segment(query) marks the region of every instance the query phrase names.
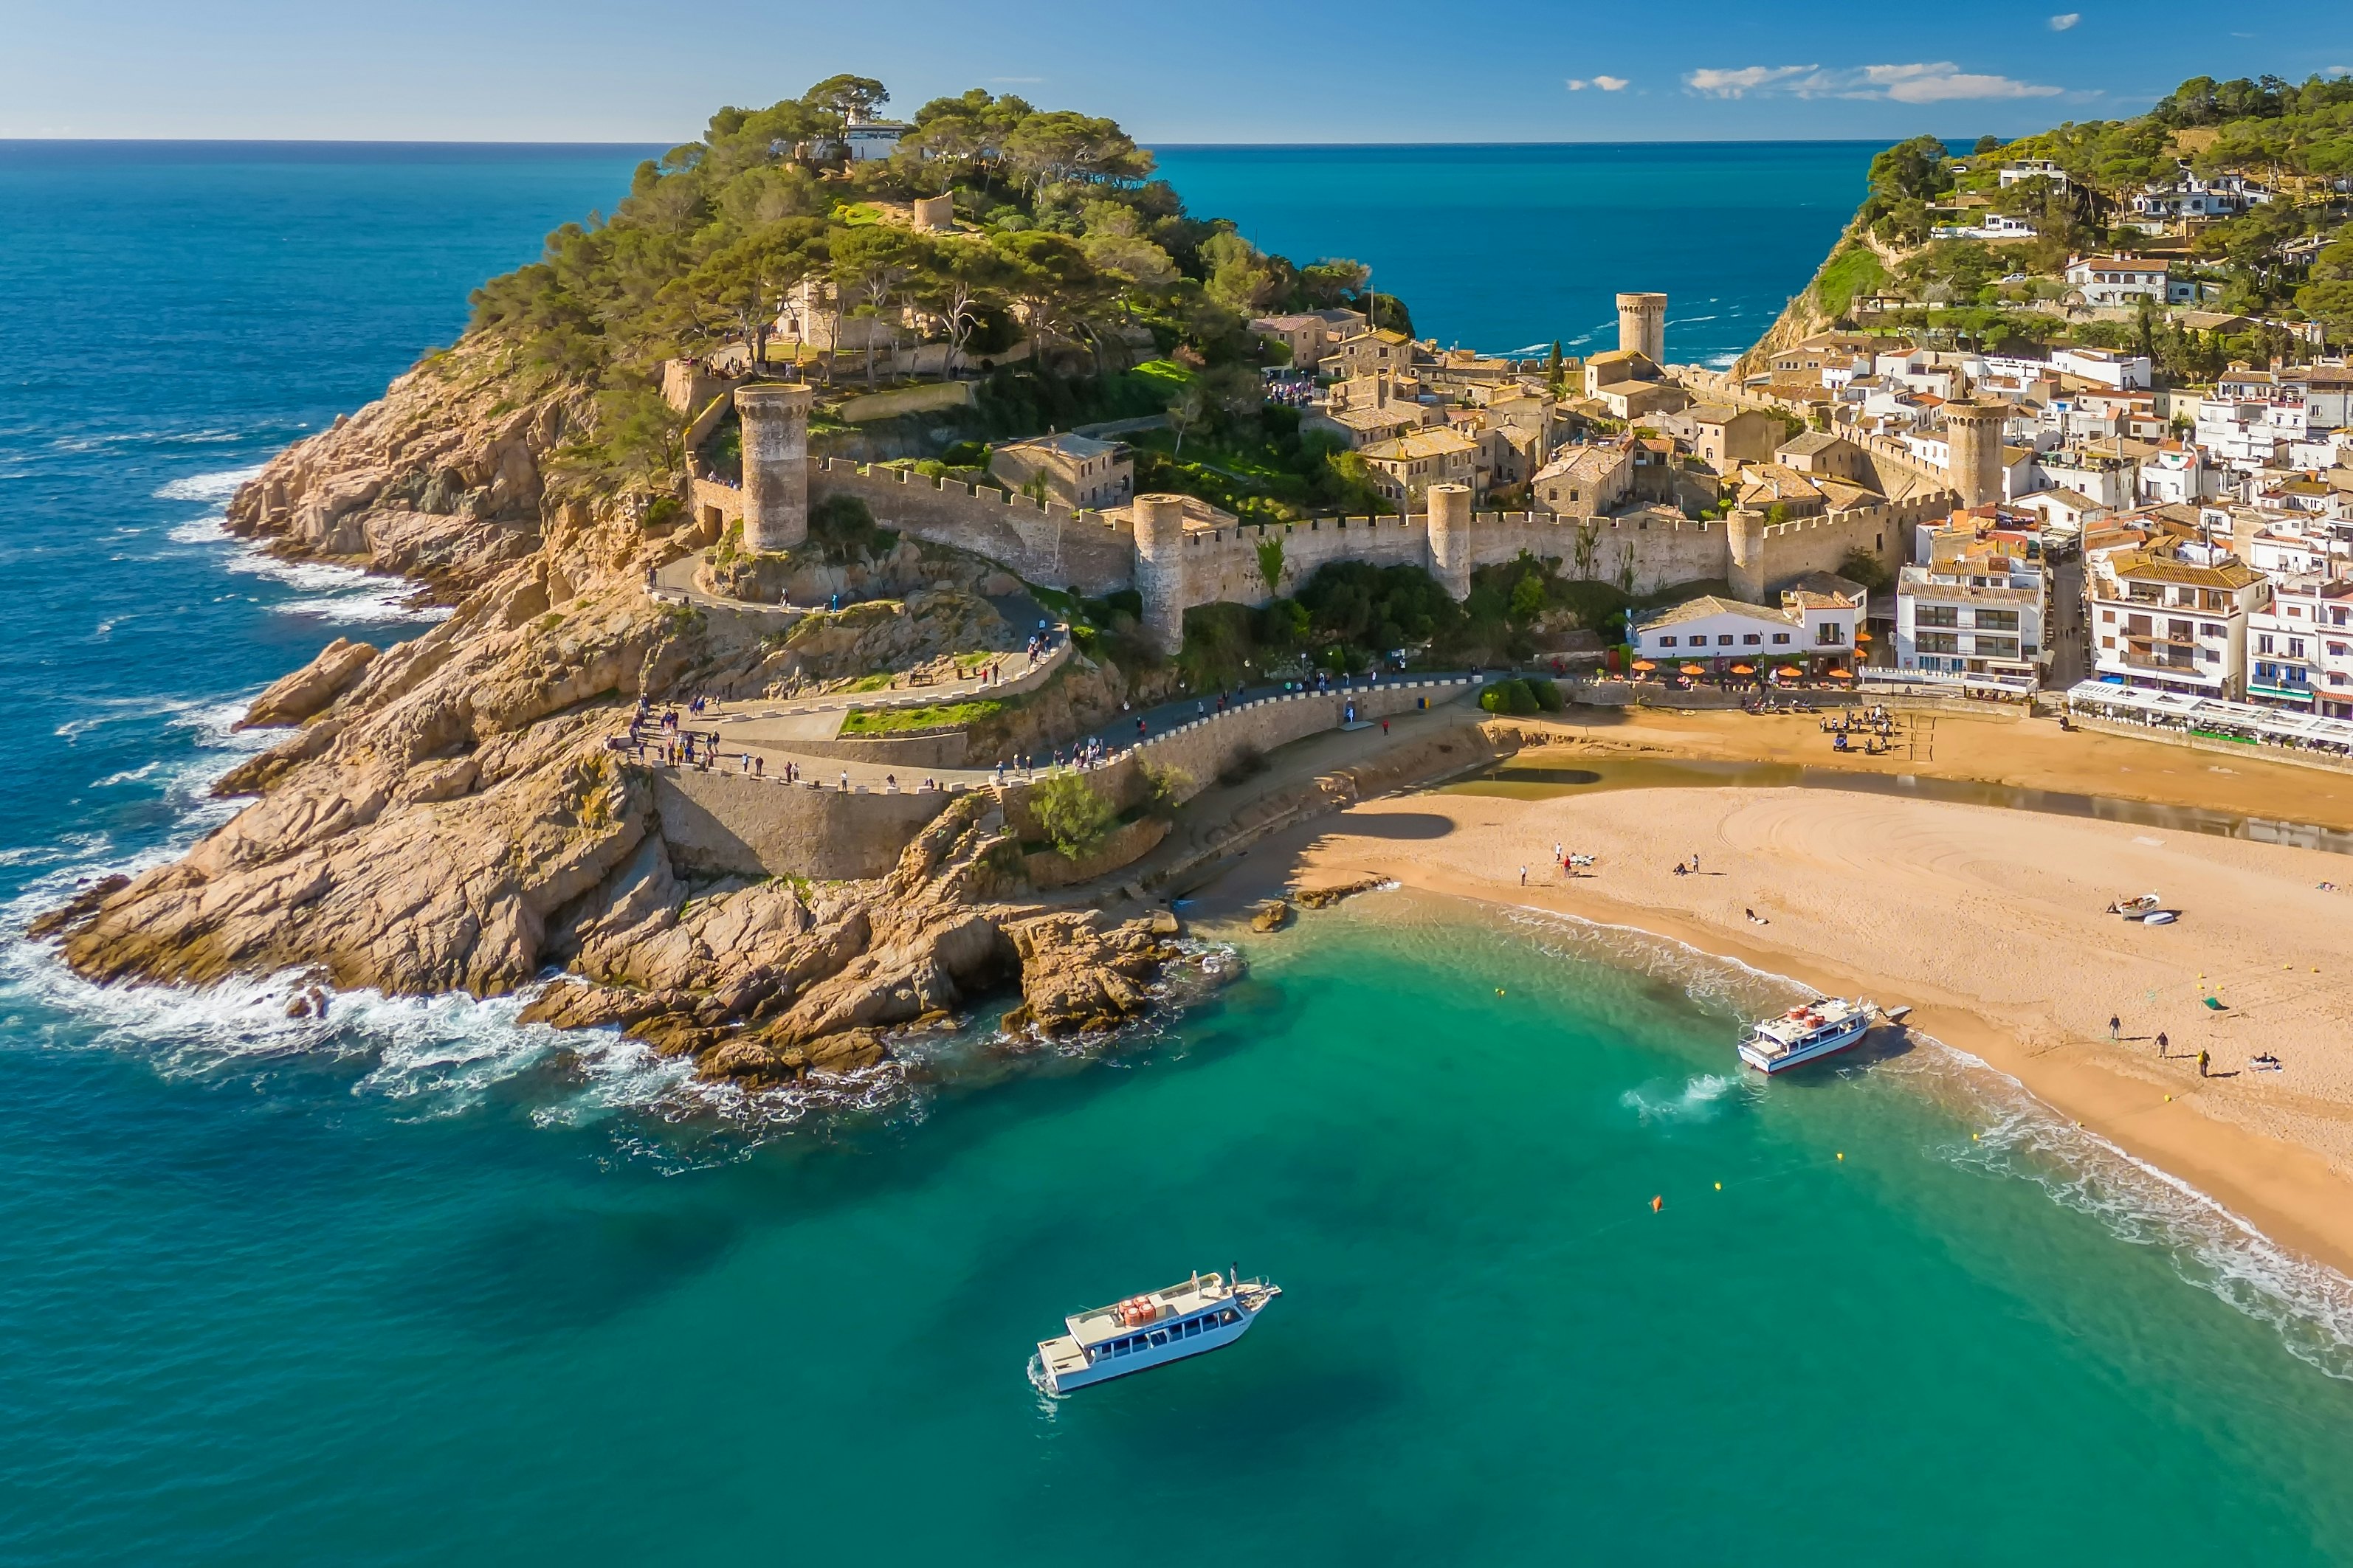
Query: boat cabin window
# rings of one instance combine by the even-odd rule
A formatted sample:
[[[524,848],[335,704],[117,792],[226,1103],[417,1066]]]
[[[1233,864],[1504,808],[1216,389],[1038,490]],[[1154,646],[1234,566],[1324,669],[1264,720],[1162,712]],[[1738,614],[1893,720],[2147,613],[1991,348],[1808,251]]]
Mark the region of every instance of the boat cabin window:
[[[1150,1342],[1155,1346],[1164,1345],[1167,1342],[1168,1335],[1166,1331],[1155,1331],[1150,1336]]]
[[[1201,1331],[1201,1323],[1198,1318],[1187,1320],[1183,1327],[1186,1337],[1197,1337]]]

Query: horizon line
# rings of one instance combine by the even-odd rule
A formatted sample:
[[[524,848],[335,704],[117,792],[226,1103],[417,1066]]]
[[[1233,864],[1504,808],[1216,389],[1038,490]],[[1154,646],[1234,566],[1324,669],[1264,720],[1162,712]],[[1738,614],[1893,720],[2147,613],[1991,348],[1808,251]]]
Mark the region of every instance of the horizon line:
[[[0,145],[224,146],[481,147],[671,148],[682,142],[631,140],[492,138],[129,136],[0,135]],[[1764,145],[1888,145],[1883,137],[1670,137],[1638,139],[1572,139],[1514,141],[1452,141],[1440,140],[1340,142],[1239,141],[1231,142],[1138,141],[1136,144],[1146,151],[1355,149],[1485,148],[1493,149],[1577,146]]]

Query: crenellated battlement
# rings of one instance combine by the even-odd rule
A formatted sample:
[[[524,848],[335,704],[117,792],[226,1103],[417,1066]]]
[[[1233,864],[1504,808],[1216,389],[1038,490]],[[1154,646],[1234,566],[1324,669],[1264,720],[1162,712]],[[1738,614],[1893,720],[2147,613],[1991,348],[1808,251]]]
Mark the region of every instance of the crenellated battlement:
[[[1429,571],[1458,596],[1468,595],[1470,572],[1528,555],[1556,563],[1569,576],[1621,584],[1640,594],[1685,582],[1736,580],[1762,592],[1766,584],[1834,565],[1848,549],[1862,548],[1900,564],[1905,528],[1950,508],[1949,493],[1758,527],[1754,547],[1735,571],[1733,530],[1726,521],[1688,518],[1662,505],[1605,516],[1460,509],[1439,540],[1428,513],[1314,517],[1282,522],[1246,520],[1205,524],[1197,503],[1179,527],[1160,521],[1161,540],[1148,565],[1136,538],[1135,507],[1115,515],[896,468],[814,457],[807,464],[811,502],[839,493],[859,496],[883,528],[983,556],[1033,583],[1095,596],[1133,587],[1146,598],[1145,624],[1162,643],[1179,637],[1184,609],[1220,601],[1255,605],[1294,594],[1324,564],[1346,560],[1377,566],[1411,565]],[[714,514],[740,516],[738,493],[719,480],[696,479],[695,503]]]

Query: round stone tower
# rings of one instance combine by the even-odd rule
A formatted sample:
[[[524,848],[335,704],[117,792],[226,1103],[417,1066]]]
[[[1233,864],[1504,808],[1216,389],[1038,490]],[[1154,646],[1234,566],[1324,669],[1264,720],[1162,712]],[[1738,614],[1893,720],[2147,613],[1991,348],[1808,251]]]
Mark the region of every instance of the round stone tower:
[[[1143,632],[1159,651],[1172,654],[1182,648],[1184,612],[1187,605],[1184,497],[1171,494],[1137,495],[1131,507],[1134,523],[1135,585],[1143,602]]]
[[[1664,325],[1668,299],[1662,292],[1619,293],[1616,298],[1620,326],[1619,347],[1621,351],[1642,353],[1655,363],[1664,364]]]
[[[1766,585],[1764,550],[1766,521],[1762,510],[1736,507],[1725,519],[1729,556],[1727,578],[1733,599],[1750,604],[1765,604]]]
[[[2010,406],[1998,402],[1956,401],[1944,405],[1943,414],[1949,449],[1948,482],[1965,510],[1997,502],[2003,499],[2002,463],[2003,436]]]
[[[742,449],[744,548],[755,552],[786,552],[805,542],[808,530],[807,423],[814,391],[804,384],[756,384],[738,388],[733,396],[742,422]]]
[[[1455,601],[1466,600],[1471,591],[1472,554],[1472,489],[1461,484],[1433,484],[1427,493],[1427,520],[1431,574]]]

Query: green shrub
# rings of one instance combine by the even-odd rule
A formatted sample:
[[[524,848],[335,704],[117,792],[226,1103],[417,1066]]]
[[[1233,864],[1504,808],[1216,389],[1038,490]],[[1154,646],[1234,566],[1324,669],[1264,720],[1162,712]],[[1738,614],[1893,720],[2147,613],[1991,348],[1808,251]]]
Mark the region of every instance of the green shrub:
[[[1487,687],[1480,696],[1480,707],[1487,712],[1517,716],[1529,716],[1540,711],[1540,704],[1527,680],[1514,679]],[[1556,688],[1554,694],[1556,701],[1558,694]]]
[[[1545,712],[1561,712],[1567,704],[1559,688],[1552,679],[1534,677],[1525,683],[1539,708]]]
[[[1073,773],[1055,775],[1031,791],[1029,807],[1055,849],[1071,859],[1080,859],[1099,847],[1110,830],[1117,816],[1111,803],[1092,788],[1086,779]]]

